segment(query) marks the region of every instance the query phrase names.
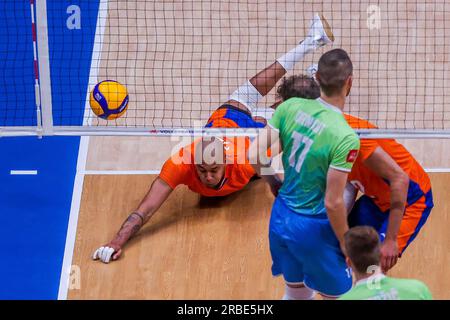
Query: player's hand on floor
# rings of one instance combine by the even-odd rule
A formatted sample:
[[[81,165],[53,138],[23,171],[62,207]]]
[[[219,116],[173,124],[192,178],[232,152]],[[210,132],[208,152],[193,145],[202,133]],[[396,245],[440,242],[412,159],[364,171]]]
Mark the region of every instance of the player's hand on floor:
[[[395,240],[386,240],[382,243],[381,250],[381,266],[382,270],[384,273],[390,270],[397,262],[399,253],[397,241]]]
[[[104,263],[108,263],[111,261],[117,260],[120,256],[122,252],[122,249],[118,246],[110,243],[97,249],[92,256],[93,260],[99,260],[103,262]]]

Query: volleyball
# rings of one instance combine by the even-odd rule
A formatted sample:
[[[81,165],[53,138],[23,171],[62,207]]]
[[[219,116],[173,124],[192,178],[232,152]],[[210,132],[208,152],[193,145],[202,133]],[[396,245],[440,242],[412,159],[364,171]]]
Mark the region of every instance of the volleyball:
[[[118,82],[113,80],[104,80],[95,85],[90,94],[90,106],[93,112],[99,117],[106,120],[112,120],[121,117],[126,111],[129,99],[127,89],[125,86]]]

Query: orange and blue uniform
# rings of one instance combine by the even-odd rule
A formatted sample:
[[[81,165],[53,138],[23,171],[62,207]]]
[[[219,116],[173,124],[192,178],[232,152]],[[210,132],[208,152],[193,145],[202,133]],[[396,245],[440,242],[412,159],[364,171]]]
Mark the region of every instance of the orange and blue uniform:
[[[207,123],[205,127],[220,128],[261,128],[265,127],[265,124],[254,121],[250,113],[231,105],[225,104],[220,107],[212,114]]]
[[[422,167],[404,147],[393,139],[360,139],[360,151],[347,180],[363,194],[355,204],[349,216],[349,226],[368,225],[375,227],[383,240],[387,230],[390,205],[390,192],[389,181],[380,177],[364,164],[365,160],[370,157],[379,146],[398,164],[409,177],[409,185],[406,205],[398,236],[398,243],[400,255],[412,241],[413,241],[426,221],[433,207],[433,200],[430,179]],[[365,120],[346,114],[345,117],[350,126],[355,129],[369,129],[378,127]]]
[[[189,189],[204,196],[225,196],[240,190],[245,187],[248,183],[256,174],[253,168],[249,163],[245,156],[249,143],[248,138],[226,139],[228,145],[225,149],[226,161],[225,175],[219,188],[215,189],[205,186],[200,180],[196,171],[194,158],[195,152],[195,148],[199,145],[197,141],[181,149],[164,163],[159,177],[169,185],[173,189],[178,185],[182,184],[187,185]],[[257,128],[264,127],[264,124],[254,121],[250,113],[230,105],[223,105],[212,114],[205,127],[224,128]],[[239,141],[239,139],[244,139],[245,141]],[[182,161],[183,158],[188,161]]]

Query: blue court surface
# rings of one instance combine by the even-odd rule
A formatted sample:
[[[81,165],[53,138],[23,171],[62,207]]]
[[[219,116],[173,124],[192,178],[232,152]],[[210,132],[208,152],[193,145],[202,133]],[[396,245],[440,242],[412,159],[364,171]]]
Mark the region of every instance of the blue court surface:
[[[0,299],[57,299],[76,170],[80,137],[20,137],[16,138],[0,138],[0,241],[3,245],[0,269],[1,278]],[[98,0],[47,1],[48,29],[48,40],[50,56],[50,74],[52,94],[53,120],[55,125],[82,124],[99,3]],[[3,74],[0,78],[1,100],[3,106],[0,110],[0,126],[25,126],[36,125],[36,109],[34,85],[34,64],[30,1],[2,0],[0,4],[0,68]],[[81,29],[69,29],[65,27],[68,16],[67,9],[71,5],[78,5],[82,11]],[[90,47],[80,45],[91,42]],[[8,90],[13,85],[16,90]]]

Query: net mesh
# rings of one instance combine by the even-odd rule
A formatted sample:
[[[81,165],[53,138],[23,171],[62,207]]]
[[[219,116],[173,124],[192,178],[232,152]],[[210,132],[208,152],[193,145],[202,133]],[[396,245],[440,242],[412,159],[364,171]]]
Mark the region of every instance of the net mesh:
[[[117,120],[102,120],[90,112],[84,113],[83,125],[92,127],[161,128],[192,128],[203,126],[213,111],[223,103],[236,88],[292,48],[305,37],[311,19],[316,12],[321,12],[329,20],[336,38],[335,42],[308,55],[287,75],[304,73],[308,66],[317,62],[322,53],[332,48],[340,47],[348,52],[354,64],[354,83],[346,108],[347,112],[371,121],[383,129],[417,129],[448,130],[450,126],[450,106],[446,103],[450,97],[448,86],[450,82],[450,28],[446,23],[450,18],[450,2],[444,0],[430,1],[297,1],[293,0],[201,1],[178,1],[108,0],[106,5],[100,6],[96,38],[85,37],[80,43],[69,44],[78,47],[95,48],[92,56],[59,56],[61,67],[52,67],[52,85],[74,77],[85,76],[81,70],[71,71],[66,69],[66,65],[81,59],[88,59],[87,63],[96,76],[90,78],[87,90],[91,91],[99,81],[109,79],[116,80],[127,86],[130,101],[127,112]],[[84,91],[81,96],[65,100],[59,111],[53,114],[55,122],[65,125],[81,125],[73,116],[83,112],[88,97]],[[273,89],[260,103],[263,116],[265,107],[272,104],[275,98]],[[82,6],[81,10],[98,10],[97,6]],[[19,101],[15,104],[8,100],[8,108],[19,108]],[[53,25],[54,30],[65,26]]]
[[[0,98],[0,127],[7,126],[33,126],[37,125],[36,116],[35,89],[34,90],[35,80],[31,14],[29,2],[21,1],[0,1],[0,20],[3,24],[0,28]]]

